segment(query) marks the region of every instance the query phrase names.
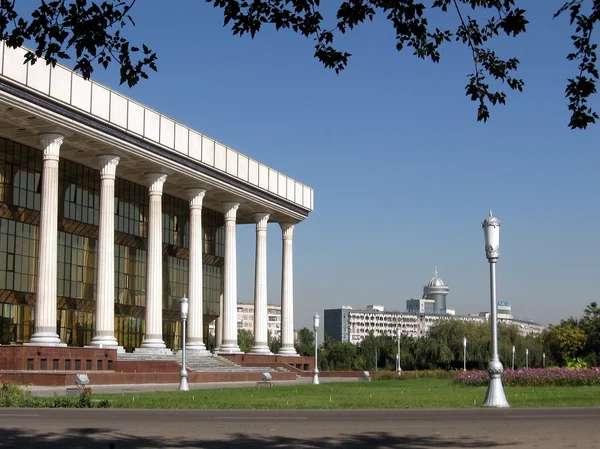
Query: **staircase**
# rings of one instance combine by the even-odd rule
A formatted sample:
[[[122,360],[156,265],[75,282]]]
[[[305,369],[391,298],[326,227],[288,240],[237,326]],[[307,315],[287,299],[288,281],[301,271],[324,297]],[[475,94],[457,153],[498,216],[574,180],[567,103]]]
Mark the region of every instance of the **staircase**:
[[[289,373],[292,372],[282,367],[257,367],[241,366],[224,357],[213,354],[206,356],[195,355],[189,352],[186,356],[186,363],[187,369],[198,372],[282,372]],[[182,352],[179,351],[175,354],[168,355],[160,354],[130,353],[118,353],[118,361],[169,361],[182,364]]]

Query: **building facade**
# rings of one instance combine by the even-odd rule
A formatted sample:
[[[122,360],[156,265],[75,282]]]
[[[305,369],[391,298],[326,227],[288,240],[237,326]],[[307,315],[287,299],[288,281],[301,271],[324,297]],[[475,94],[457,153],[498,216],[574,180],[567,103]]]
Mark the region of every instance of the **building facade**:
[[[0,44],[0,343],[57,346],[86,346],[164,354],[181,347],[180,298],[189,297],[187,344],[190,350],[206,353],[204,341],[209,323],[215,323],[219,353],[237,353],[237,287],[236,226],[246,224],[256,227],[255,307],[259,317],[253,330],[259,354],[266,346],[269,319],[266,292],[266,234],[269,223],[277,223],[281,229],[283,253],[281,312],[282,354],[294,356],[292,239],[295,225],[306,219],[313,207],[313,190],[289,177],[128,98],[58,65],[53,68],[40,59],[35,65],[23,64],[25,49],[12,49]]]
[[[474,322],[486,322],[489,318],[489,312],[483,312],[475,314],[457,315],[454,310],[447,308],[446,298],[449,292],[449,287],[439,278],[436,268],[433,279],[424,287],[424,298],[410,299],[406,301],[406,312],[392,311],[386,311],[382,305],[369,305],[364,309],[354,309],[349,306],[343,306],[339,309],[328,309],[324,311],[324,332],[338,341],[344,341],[358,344],[371,333],[376,336],[389,336],[395,338],[399,329],[402,334],[415,338],[421,338],[426,336],[432,326],[442,320],[447,320],[451,319]],[[522,335],[536,335],[542,333],[545,327],[531,320],[514,318],[512,314],[510,302],[498,301],[498,322],[515,325]]]
[[[237,308],[237,325],[238,329],[246,330],[253,333],[254,332],[256,316],[255,313],[255,307],[254,303],[238,303]],[[281,306],[273,304],[267,304],[267,328],[268,332],[272,338],[277,339],[281,338]]]

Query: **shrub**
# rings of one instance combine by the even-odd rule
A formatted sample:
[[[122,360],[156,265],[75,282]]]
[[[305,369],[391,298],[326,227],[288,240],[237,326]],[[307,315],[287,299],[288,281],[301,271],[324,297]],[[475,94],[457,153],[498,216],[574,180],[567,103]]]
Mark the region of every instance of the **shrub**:
[[[28,407],[33,399],[31,393],[20,386],[12,383],[9,379],[2,382],[0,389],[0,407]]]
[[[506,370],[502,377],[502,381],[505,386],[581,386],[600,385],[600,368],[584,368],[578,369],[556,368],[538,368],[535,369]],[[484,386],[488,384],[488,376],[486,371],[479,370],[477,371],[462,371],[453,378],[453,382],[458,385],[475,386]]]
[[[450,372],[443,370],[430,370],[416,371],[410,370],[412,371],[402,371],[402,373],[399,377],[397,371],[386,371],[370,372],[370,373],[374,380],[395,380],[416,379],[421,378],[444,379],[450,379],[454,375]]]
[[[93,401],[91,388],[85,388],[81,390],[78,398],[56,396],[43,398],[34,398],[30,392],[23,387],[12,383],[12,381],[2,381],[0,388],[0,407],[42,408],[109,408],[111,404],[110,400]]]

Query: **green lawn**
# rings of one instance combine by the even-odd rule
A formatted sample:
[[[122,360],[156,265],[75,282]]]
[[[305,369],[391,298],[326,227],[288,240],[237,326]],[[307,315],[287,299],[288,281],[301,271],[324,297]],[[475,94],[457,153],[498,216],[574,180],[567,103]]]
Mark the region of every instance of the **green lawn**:
[[[328,383],[315,386],[311,385],[215,389],[211,390],[196,390],[188,392],[166,392],[106,395],[93,395],[94,399],[110,399],[114,408],[239,409],[391,409],[414,408],[468,408],[481,405],[485,398],[486,388],[456,386],[448,379],[408,379],[406,380],[383,380],[366,383],[362,382]],[[505,387],[507,398],[512,407],[559,407],[600,406],[600,386],[592,387]]]

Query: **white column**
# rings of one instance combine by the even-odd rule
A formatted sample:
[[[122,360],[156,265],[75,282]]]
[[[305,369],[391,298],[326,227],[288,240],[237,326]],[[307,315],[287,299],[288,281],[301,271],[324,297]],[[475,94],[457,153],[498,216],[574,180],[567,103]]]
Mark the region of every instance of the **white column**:
[[[224,244],[225,248],[224,267],[224,290],[223,294],[224,310],[222,329],[223,336],[221,345],[219,349],[219,354],[228,354],[241,353],[237,340],[237,268],[236,245],[236,217],[239,203],[235,202],[224,202],[225,222],[225,240]]]
[[[215,320],[215,347],[213,351],[216,355],[218,353],[223,340],[222,335],[223,335],[222,331],[223,315],[223,292],[219,296],[219,316]],[[223,281],[222,285],[221,292],[223,289]]]
[[[162,337],[162,300],[163,292],[162,269],[162,193],[164,183],[168,175],[161,173],[148,173],[149,189],[148,245],[147,256],[147,281],[145,315],[145,337],[140,348],[136,348],[136,352],[170,354],[171,350],[167,349]]]
[[[91,340],[90,347],[104,347],[115,348],[124,353],[123,348],[119,346],[114,334],[114,201],[114,197],[116,170],[120,158],[113,155],[103,155],[98,158],[100,165],[100,190],[98,252],[98,263],[96,287],[96,315],[95,319],[96,329],[95,337]]]
[[[282,244],[282,271],[281,294],[281,308],[282,318],[281,341],[282,345],[279,351],[279,355],[294,356],[298,355],[294,346],[294,331],[293,308],[293,262],[292,241],[295,224],[289,223],[280,223],[283,241]]]
[[[268,346],[267,311],[267,225],[269,218],[269,213],[257,213],[253,215],[256,222],[256,243],[255,266],[254,310],[254,345],[250,352],[253,354],[271,354]]]
[[[67,346],[60,339],[57,333],[57,248],[58,220],[59,152],[64,139],[63,135],[52,133],[40,135],[43,151],[42,183],[39,234],[38,261],[36,285],[35,330],[28,344],[34,346]]]
[[[206,189],[189,189],[190,211],[189,258],[188,263],[189,270],[188,281],[189,285],[188,290],[189,305],[186,347],[186,350],[192,351],[198,355],[209,355],[203,340],[203,259],[202,255],[203,249],[202,208],[203,199],[206,193]]]

